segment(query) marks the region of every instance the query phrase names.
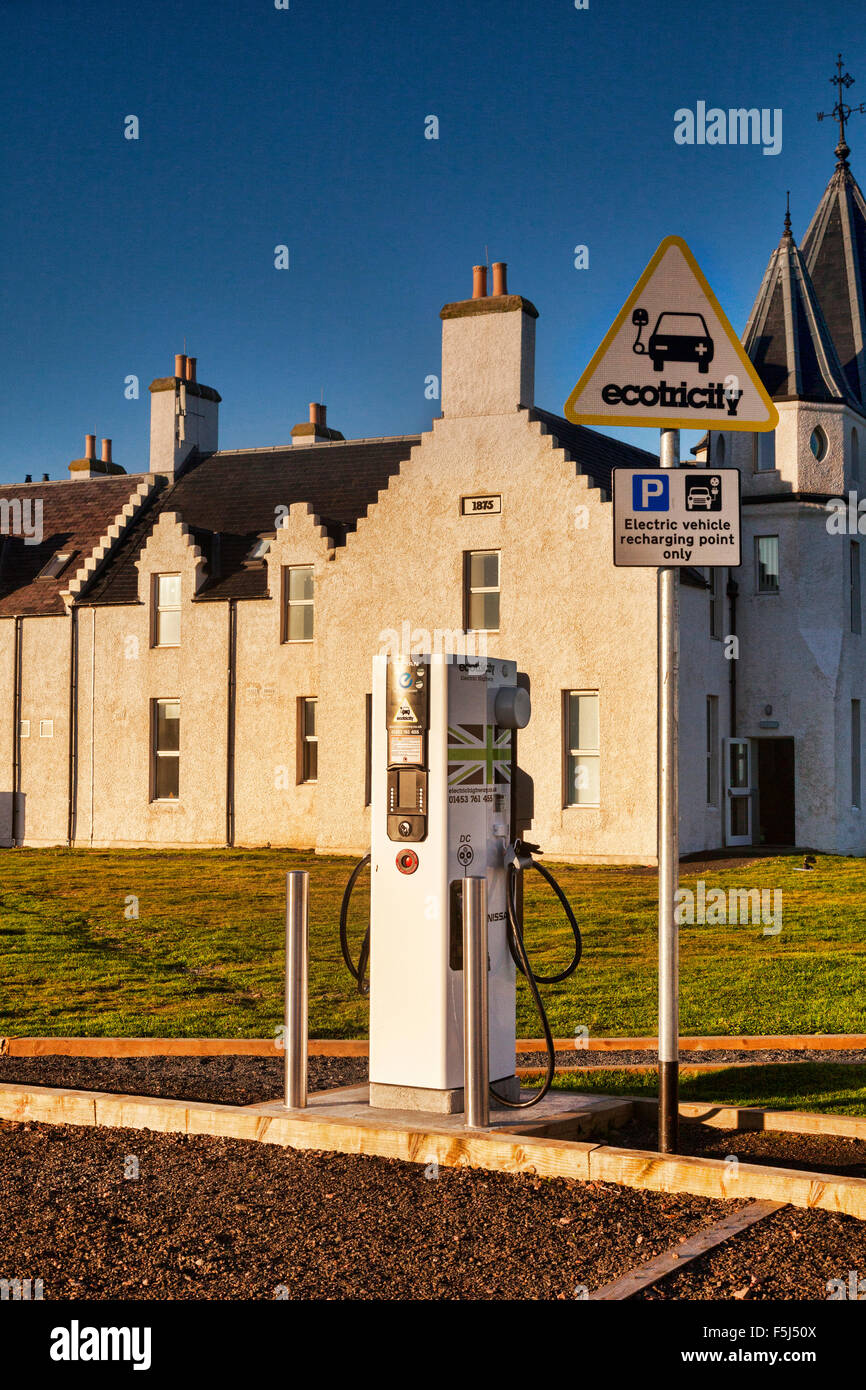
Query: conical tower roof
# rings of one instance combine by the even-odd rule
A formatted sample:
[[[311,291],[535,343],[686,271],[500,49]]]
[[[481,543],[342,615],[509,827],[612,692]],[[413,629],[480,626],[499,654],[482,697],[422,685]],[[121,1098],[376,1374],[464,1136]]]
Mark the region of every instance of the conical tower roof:
[[[803,256],[791,233],[790,215],[786,213],[784,232],[779,244],[772,254],[743,336],[743,343],[769,394],[775,400],[801,399],[811,401],[844,403],[860,409],[844,372]]]
[[[866,408],[866,200],[843,155],[838,163],[803,240],[803,254],[850,389],[862,406]]]

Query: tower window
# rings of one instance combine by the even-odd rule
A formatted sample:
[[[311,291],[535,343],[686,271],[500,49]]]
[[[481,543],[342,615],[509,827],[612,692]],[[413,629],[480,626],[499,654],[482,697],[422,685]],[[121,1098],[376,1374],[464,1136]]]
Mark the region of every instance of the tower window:
[[[780,586],[779,550],[779,538],[775,535],[769,536],[757,536],[755,540],[756,593],[761,594],[778,594]]]
[[[762,472],[773,471],[775,467],[775,431],[761,432],[755,435],[754,460],[754,467],[756,472]]]
[[[828,448],[828,442],[826,434],[821,426],[817,426],[812,432],[810,438],[810,448],[816,460],[821,461],[825,458]]]

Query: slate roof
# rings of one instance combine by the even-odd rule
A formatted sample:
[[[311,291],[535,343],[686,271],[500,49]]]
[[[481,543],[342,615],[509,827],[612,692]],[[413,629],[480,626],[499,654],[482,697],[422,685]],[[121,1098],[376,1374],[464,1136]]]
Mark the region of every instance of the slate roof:
[[[770,396],[777,400],[799,399],[820,402],[843,402],[859,410],[859,404],[849,385],[803,256],[788,227],[772,254],[743,336],[744,346]]]
[[[861,409],[866,408],[866,200],[846,161],[842,159],[837,165],[802,242],[803,255],[851,391],[860,403]]]
[[[164,489],[151,509],[131,528],[127,539],[84,595],[85,603],[118,604],[137,602],[138,573],[135,566],[154,524],[163,512],[177,512],[205,554],[209,573],[197,599],[267,598],[266,563],[246,560],[258,536],[274,534],[276,508],[298,502],[309,503],[334,544],[340,544],[420,441],[420,435],[244,451],[223,451],[192,461],[176,481]]]
[[[589,475],[596,484],[610,493],[612,485],[611,476],[613,467],[658,467],[658,455],[599,433],[587,427],[573,424],[561,417],[533,406],[528,412],[531,419],[541,421],[554,437],[559,445],[569,452],[583,471]]]
[[[0,486],[0,502],[30,504],[31,523],[36,521],[35,502],[42,502],[42,541],[38,544],[27,544],[23,536],[0,533],[0,617],[54,615],[66,612],[61,594],[147,475],[123,475],[88,481],[69,480]],[[70,562],[56,578],[38,578],[39,574],[56,551],[75,552]],[[9,528],[13,525],[10,511]]]

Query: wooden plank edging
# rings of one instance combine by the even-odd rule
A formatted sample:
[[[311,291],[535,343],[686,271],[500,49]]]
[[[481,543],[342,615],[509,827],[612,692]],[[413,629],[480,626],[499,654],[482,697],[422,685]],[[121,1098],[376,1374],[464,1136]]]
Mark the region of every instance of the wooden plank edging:
[[[866,1219],[866,1179],[836,1176],[697,1157],[679,1156],[493,1130],[484,1132],[438,1129],[434,1126],[400,1126],[379,1117],[364,1119],[313,1118],[313,1111],[261,1114],[242,1107],[0,1083],[0,1119],[92,1126],[96,1125],[217,1136],[277,1144],[287,1147],[348,1153],[449,1166],[473,1165],[490,1171],[530,1172],[539,1176],[610,1182],[646,1190],[684,1193],[718,1200],[753,1199],[786,1202],[799,1207],[822,1209]]]
[[[785,1203],[769,1201],[756,1201],[700,1230],[680,1244],[635,1267],[622,1276],[589,1294],[590,1301],[624,1301],[658,1282],[669,1274],[677,1272],[699,1257],[783,1208]]]
[[[109,1057],[164,1056],[210,1056],[233,1055],[281,1056],[273,1038],[156,1038],[35,1036],[31,1037],[0,1037],[0,1055],[17,1056],[51,1055]],[[802,1050],[815,1051],[866,1050],[866,1035],[755,1035],[684,1037],[679,1040],[680,1052],[701,1050],[772,1051]],[[657,1051],[657,1038],[637,1037],[577,1039],[573,1038],[554,1039],[557,1052],[579,1052]],[[309,1055],[365,1057],[369,1052],[368,1039],[312,1039],[309,1044]],[[544,1039],[517,1039],[517,1053],[543,1052],[547,1049]]]

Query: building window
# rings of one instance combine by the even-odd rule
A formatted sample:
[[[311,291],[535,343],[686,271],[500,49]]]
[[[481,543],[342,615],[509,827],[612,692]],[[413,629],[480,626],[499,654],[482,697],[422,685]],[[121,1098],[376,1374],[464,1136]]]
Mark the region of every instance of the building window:
[[[370,806],[372,802],[372,694],[367,693],[365,697],[365,759],[364,806]]]
[[[725,460],[726,449],[724,436],[719,435],[715,447],[715,463],[718,468],[724,466]]]
[[[154,603],[155,611],[153,637],[153,645],[157,647],[175,647],[179,645],[180,631],[181,578],[179,574],[159,574],[154,576]]]
[[[718,696],[708,696],[706,704],[706,795],[707,805],[714,807],[718,805],[719,772],[718,700]]]
[[[57,578],[68,565],[74,552],[61,552],[59,551],[54,553],[39,573],[38,578]]]
[[[565,709],[567,765],[566,770],[566,806],[600,805],[599,697],[597,692],[566,691]]]
[[[152,800],[177,800],[179,795],[179,750],[180,702],[175,699],[154,700],[153,713],[153,789]]]
[[[500,551],[491,550],[468,552],[466,556],[465,582],[466,586],[465,615],[465,628],[470,631],[498,631],[500,624]]]
[[[775,594],[779,592],[780,583],[779,560],[779,536],[757,536],[755,540],[756,588],[757,594]]]
[[[810,439],[810,448],[816,460],[822,461],[826,455],[828,447],[828,441],[825,433],[821,426],[817,426],[812,432]]]
[[[53,738],[54,734],[54,723],[53,719],[40,719],[40,738]]]
[[[290,642],[309,642],[313,640],[314,630],[314,589],[313,566],[288,567],[285,571],[285,590],[286,600],[285,633],[284,640]]]
[[[851,791],[852,807],[860,809],[861,805],[861,701],[854,698],[851,702]]]
[[[753,464],[754,472],[766,472],[775,470],[775,431],[768,431],[754,435]]]
[[[852,633],[860,634],[862,630],[861,619],[861,583],[860,560],[860,544],[856,541],[850,541],[850,563],[849,567],[850,589],[850,621]]]
[[[709,571],[710,596],[709,607],[709,634],[712,639],[721,640],[723,620],[723,582],[724,570],[720,567],[711,567]]]
[[[859,437],[857,429],[853,428],[851,432],[851,476],[853,480],[859,481],[860,477],[860,464]]]
[[[30,719],[22,719],[20,722],[19,732],[21,738],[30,738]]]
[[[303,783],[313,783],[317,782],[318,762],[317,716],[317,699],[313,697],[301,697],[298,702],[298,735],[299,751],[298,782]]]

